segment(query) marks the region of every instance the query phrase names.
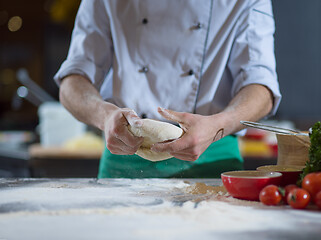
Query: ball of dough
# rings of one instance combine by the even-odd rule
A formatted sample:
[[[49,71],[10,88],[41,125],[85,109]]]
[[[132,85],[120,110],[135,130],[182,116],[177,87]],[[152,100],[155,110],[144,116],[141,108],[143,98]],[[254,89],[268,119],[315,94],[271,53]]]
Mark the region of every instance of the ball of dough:
[[[184,130],[172,124],[155,120],[149,119],[142,119],[142,126],[133,126],[129,125],[128,128],[130,132],[134,135],[138,137],[144,137],[144,141],[136,153],[138,155],[141,157],[151,161],[159,161],[171,158],[173,157],[167,152],[155,152],[150,149],[153,144],[170,140],[174,140],[182,136]]]

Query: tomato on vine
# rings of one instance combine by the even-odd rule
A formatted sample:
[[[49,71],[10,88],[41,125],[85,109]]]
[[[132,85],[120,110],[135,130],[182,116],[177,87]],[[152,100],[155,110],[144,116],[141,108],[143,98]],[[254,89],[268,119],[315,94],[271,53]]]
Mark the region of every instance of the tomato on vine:
[[[262,203],[266,205],[278,205],[282,199],[282,196],[280,192],[278,187],[274,185],[268,185],[262,189],[260,193],[259,198]]]
[[[306,190],[310,193],[312,200],[314,200],[316,194],[321,191],[321,172],[317,172],[315,173],[310,173],[306,175],[303,179],[302,184],[302,188]]]
[[[314,201],[316,205],[317,205],[320,210],[321,208],[321,191],[319,192],[315,195]]]
[[[289,193],[294,189],[299,188],[298,186],[294,184],[290,184],[290,185],[285,186],[284,190],[284,194],[283,199],[284,203],[288,204],[287,199]]]
[[[295,188],[290,191],[287,197],[287,201],[289,205],[293,208],[298,209],[304,209],[309,204],[310,200],[310,196],[309,192],[304,189],[300,188]]]

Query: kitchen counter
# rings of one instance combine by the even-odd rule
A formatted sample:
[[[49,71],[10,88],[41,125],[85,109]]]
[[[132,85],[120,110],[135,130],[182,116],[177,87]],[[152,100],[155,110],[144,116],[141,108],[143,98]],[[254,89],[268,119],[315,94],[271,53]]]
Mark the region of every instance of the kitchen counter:
[[[321,233],[321,211],[311,208],[307,210],[295,210],[287,206],[268,207],[256,202],[238,200],[229,196],[221,186],[221,179],[70,179],[0,179],[0,239],[130,239],[222,239],[320,239]]]
[[[23,178],[27,177],[40,178],[89,178],[96,177],[98,173],[99,162],[101,153],[96,151],[90,152],[83,151],[75,152],[53,147],[49,148],[43,148],[38,144],[33,144],[29,146],[19,146],[1,145],[0,143],[0,177],[11,178]],[[244,156],[244,169],[249,170],[253,170],[262,165],[273,165],[277,163],[277,157],[255,156]]]
[[[0,178],[3,177],[7,178],[20,177],[30,177],[29,160],[30,158],[28,153],[28,149],[26,146],[16,145],[4,144],[0,144]]]

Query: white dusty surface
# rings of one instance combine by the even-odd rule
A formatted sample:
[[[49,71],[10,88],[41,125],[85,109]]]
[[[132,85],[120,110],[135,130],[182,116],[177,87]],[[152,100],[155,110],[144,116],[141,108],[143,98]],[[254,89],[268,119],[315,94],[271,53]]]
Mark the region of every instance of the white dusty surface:
[[[237,200],[229,196],[219,187],[210,187],[222,185],[219,179],[196,180],[158,179],[142,179],[138,180],[120,179],[97,180],[91,179],[0,179],[0,239],[118,239],[239,239],[321,239],[321,212],[314,209],[304,210],[294,210],[286,206],[268,207],[256,202],[252,202]],[[208,185],[196,184],[194,182],[204,182]]]

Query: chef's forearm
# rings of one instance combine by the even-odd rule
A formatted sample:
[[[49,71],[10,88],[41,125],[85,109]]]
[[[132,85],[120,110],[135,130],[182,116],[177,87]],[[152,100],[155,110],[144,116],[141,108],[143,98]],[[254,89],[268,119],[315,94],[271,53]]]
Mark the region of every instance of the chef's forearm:
[[[273,96],[271,91],[266,87],[262,85],[257,84],[253,84],[245,87],[240,90],[237,94],[231,101],[227,108],[223,110],[221,114],[223,114],[226,120],[226,124],[224,128],[224,135],[228,135],[236,132],[244,128],[244,126],[240,124],[241,120],[253,121],[257,121],[267,115],[271,110],[273,106]]]
[[[60,101],[68,111],[72,113],[74,117],[81,121],[85,123],[96,127],[104,131],[104,123],[107,116],[113,111],[117,109],[115,105],[105,102],[102,98],[99,93],[94,87],[89,80],[84,77],[80,75],[70,75],[63,79],[61,84],[59,93]]]

